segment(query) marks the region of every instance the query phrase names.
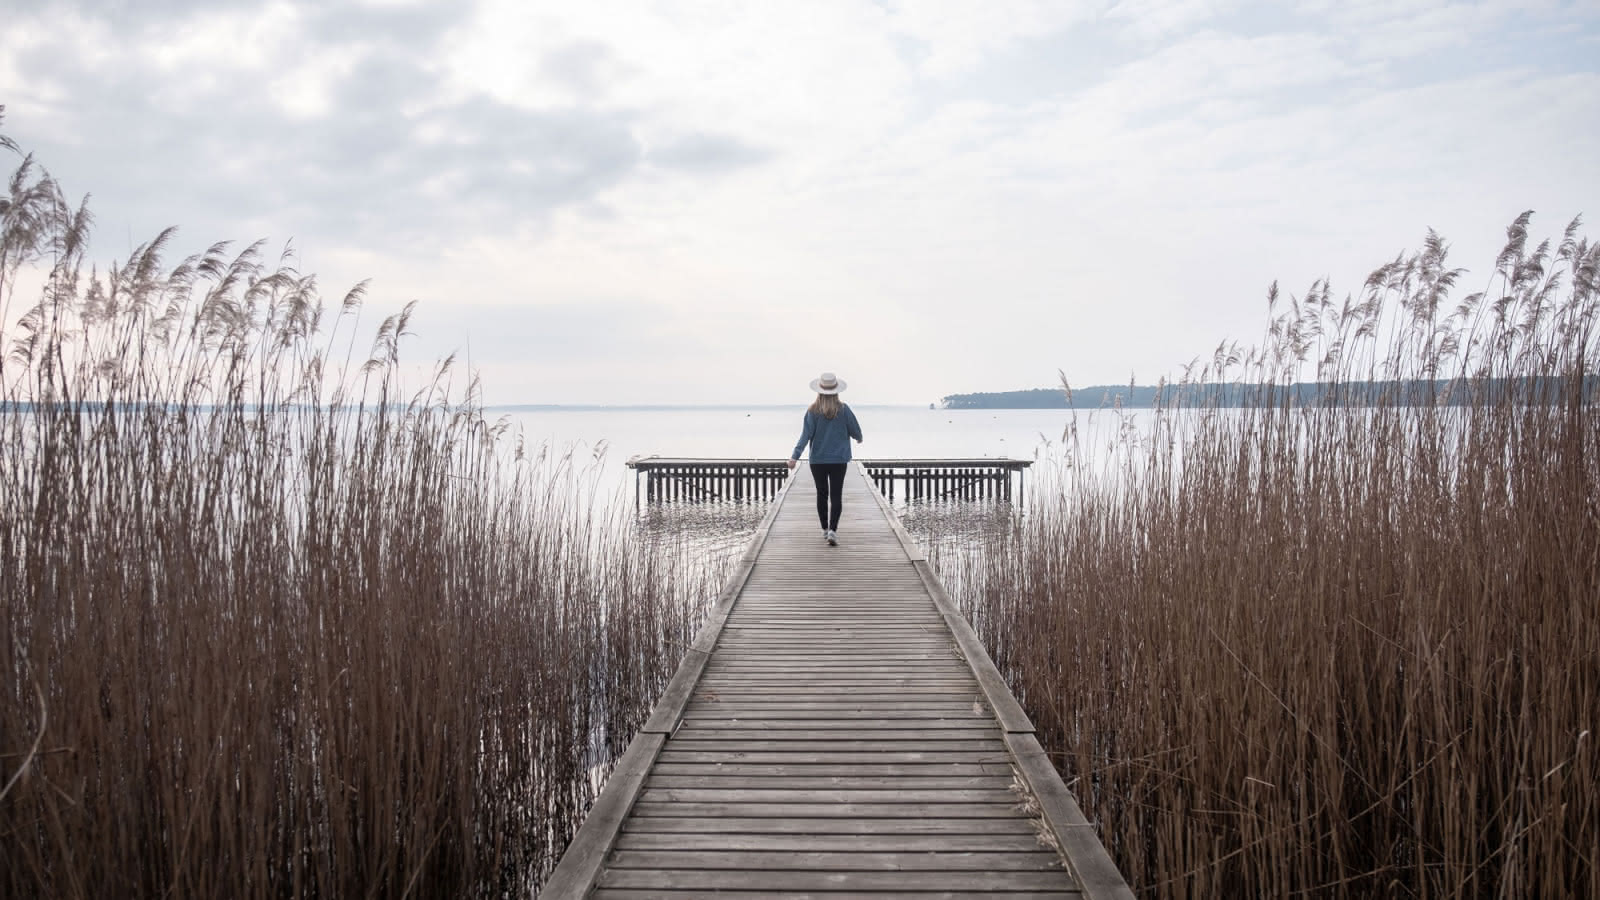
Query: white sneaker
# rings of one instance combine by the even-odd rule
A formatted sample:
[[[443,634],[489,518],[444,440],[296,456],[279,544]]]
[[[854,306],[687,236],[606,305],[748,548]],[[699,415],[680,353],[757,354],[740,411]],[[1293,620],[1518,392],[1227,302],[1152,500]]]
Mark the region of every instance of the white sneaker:
[[[832,530],[826,531],[826,537],[827,541],[830,546],[837,546],[836,532]]]

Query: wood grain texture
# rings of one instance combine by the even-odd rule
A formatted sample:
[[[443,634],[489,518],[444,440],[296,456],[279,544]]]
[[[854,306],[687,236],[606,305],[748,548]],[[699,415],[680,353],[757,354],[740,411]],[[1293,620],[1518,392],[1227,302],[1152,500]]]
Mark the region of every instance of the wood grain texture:
[[[649,729],[664,740],[621,800],[605,804],[627,813],[590,821],[608,834],[587,843],[606,852],[580,891],[574,878],[546,897],[771,897],[1083,897],[1076,871],[1102,877],[1097,859],[1082,867],[1061,856],[1053,822],[1040,816],[1029,780],[1043,778],[1038,757],[1014,757],[1031,727],[968,630],[952,628],[948,600],[930,579],[924,558],[857,467],[852,467],[835,548],[822,539],[807,473],[786,484],[730,587],[719,597],[715,616],[671,686]],[[1080,818],[1068,824],[1076,841],[1094,840]],[[1060,815],[1059,795],[1045,792]]]

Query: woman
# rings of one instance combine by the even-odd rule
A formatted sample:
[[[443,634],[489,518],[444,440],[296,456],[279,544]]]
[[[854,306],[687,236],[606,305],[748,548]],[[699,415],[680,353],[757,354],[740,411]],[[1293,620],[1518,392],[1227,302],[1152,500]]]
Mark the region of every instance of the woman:
[[[824,537],[830,546],[837,546],[837,529],[841,512],[844,477],[851,458],[850,438],[858,442],[863,440],[861,429],[851,408],[837,397],[847,384],[830,372],[825,372],[809,385],[818,395],[805,414],[802,433],[787,463],[789,470],[794,469],[803,450],[810,444],[809,462],[817,493],[817,509]]]

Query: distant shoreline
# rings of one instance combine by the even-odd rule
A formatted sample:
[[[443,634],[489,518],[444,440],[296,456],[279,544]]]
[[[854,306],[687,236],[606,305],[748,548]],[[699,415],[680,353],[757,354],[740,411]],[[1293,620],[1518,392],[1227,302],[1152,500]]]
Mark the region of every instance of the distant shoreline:
[[[1130,409],[1165,407],[1248,407],[1291,400],[1297,406],[1327,405],[1356,407],[1382,405],[1467,405],[1487,393],[1490,399],[1508,392],[1526,402],[1528,397],[1558,396],[1564,387],[1564,379],[1548,378],[1513,380],[1501,378],[1338,382],[1168,384],[1160,386],[1124,385],[1095,385],[1072,389],[1070,396],[1063,388],[1042,388],[1001,392],[954,394],[943,397],[940,404],[943,409],[1098,409],[1118,406]],[[1600,376],[1585,377],[1583,394],[1589,402],[1600,401]]]

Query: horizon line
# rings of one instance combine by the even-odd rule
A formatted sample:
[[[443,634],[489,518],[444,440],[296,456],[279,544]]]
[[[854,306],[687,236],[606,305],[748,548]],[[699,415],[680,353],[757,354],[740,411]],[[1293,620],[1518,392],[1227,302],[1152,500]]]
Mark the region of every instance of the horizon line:
[[[678,410],[687,409],[787,409],[802,408],[809,405],[809,401],[795,402],[671,403],[625,402],[523,403],[486,403],[482,408],[486,411],[582,410],[590,409]],[[864,402],[852,404],[863,408],[876,407],[925,408],[930,402],[885,402]],[[935,407],[939,401],[930,401]]]

